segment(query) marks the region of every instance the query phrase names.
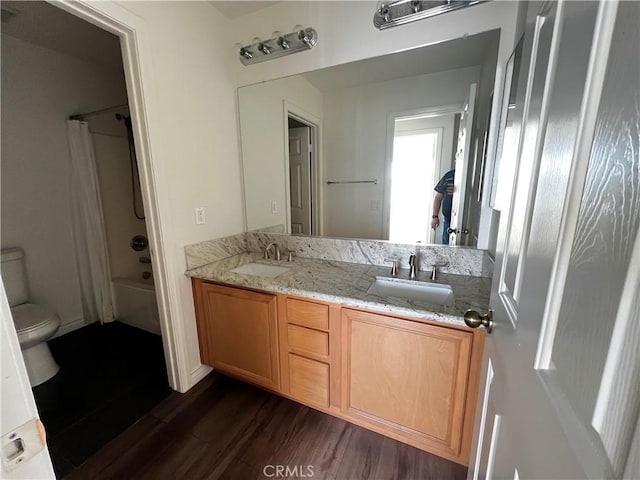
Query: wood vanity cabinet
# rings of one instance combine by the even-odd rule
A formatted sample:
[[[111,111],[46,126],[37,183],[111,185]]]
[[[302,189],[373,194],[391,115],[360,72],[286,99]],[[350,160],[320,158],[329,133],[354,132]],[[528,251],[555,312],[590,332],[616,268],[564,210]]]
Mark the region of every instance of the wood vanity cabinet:
[[[276,295],[262,293],[212,284],[194,279],[194,296],[197,313],[197,323],[200,349],[202,362],[220,371],[272,390],[278,390],[280,385],[278,349]]]
[[[214,284],[194,279],[194,295],[202,361],[220,371],[269,389],[304,404],[462,464],[468,464],[484,336],[483,332],[413,320],[348,308],[337,305],[280,294],[276,295]]]

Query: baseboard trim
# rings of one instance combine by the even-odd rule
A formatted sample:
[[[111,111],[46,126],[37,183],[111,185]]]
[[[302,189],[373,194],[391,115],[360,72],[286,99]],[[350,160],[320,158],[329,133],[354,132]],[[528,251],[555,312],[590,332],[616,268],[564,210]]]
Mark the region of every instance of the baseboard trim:
[[[180,393],[185,393],[208,375],[213,369],[212,367],[202,364],[201,364],[191,372],[190,384],[186,390]]]
[[[84,318],[78,318],[78,319],[62,324],[55,335],[51,338],[56,338],[76,330],[83,327],[87,325],[84,320]]]

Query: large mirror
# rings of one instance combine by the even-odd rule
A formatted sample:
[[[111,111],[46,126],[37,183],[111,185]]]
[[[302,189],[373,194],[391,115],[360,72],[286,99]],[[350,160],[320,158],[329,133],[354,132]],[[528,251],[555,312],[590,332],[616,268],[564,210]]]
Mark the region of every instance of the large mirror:
[[[247,229],[297,234],[366,239],[388,240],[401,243],[477,245],[482,197],[487,135],[490,118],[499,36],[499,30],[244,87],[238,91]]]

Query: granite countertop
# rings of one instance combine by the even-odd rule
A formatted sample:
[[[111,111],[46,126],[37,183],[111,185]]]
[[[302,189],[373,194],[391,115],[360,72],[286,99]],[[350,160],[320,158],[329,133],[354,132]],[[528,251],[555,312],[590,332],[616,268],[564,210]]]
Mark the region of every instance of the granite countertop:
[[[464,327],[463,314],[468,309],[475,309],[482,313],[488,311],[491,279],[441,273],[436,283],[452,285],[454,297],[454,306],[445,306],[395,297],[381,297],[366,292],[377,276],[390,277],[390,267],[385,267],[298,257],[294,257],[293,262],[265,260],[257,253],[243,253],[184,272],[187,276],[237,286],[302,297],[385,313],[391,313],[421,319],[426,319]],[[234,273],[229,271],[239,266],[251,262],[287,267],[288,271],[274,278]],[[416,280],[430,282],[430,272],[419,272]],[[409,270],[399,269],[397,278],[408,279]]]

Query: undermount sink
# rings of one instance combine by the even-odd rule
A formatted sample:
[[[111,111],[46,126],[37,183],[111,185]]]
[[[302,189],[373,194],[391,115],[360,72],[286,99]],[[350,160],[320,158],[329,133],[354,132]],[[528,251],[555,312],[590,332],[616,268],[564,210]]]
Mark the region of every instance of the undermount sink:
[[[383,277],[377,277],[371,285],[367,292],[382,297],[392,296],[412,300],[416,300],[434,304],[445,305],[453,305],[454,298],[452,289],[450,285]]]
[[[281,267],[272,265],[268,265],[257,263],[247,263],[231,270],[231,272],[256,276],[266,277],[273,278],[277,277],[282,274],[287,272],[290,268]]]

